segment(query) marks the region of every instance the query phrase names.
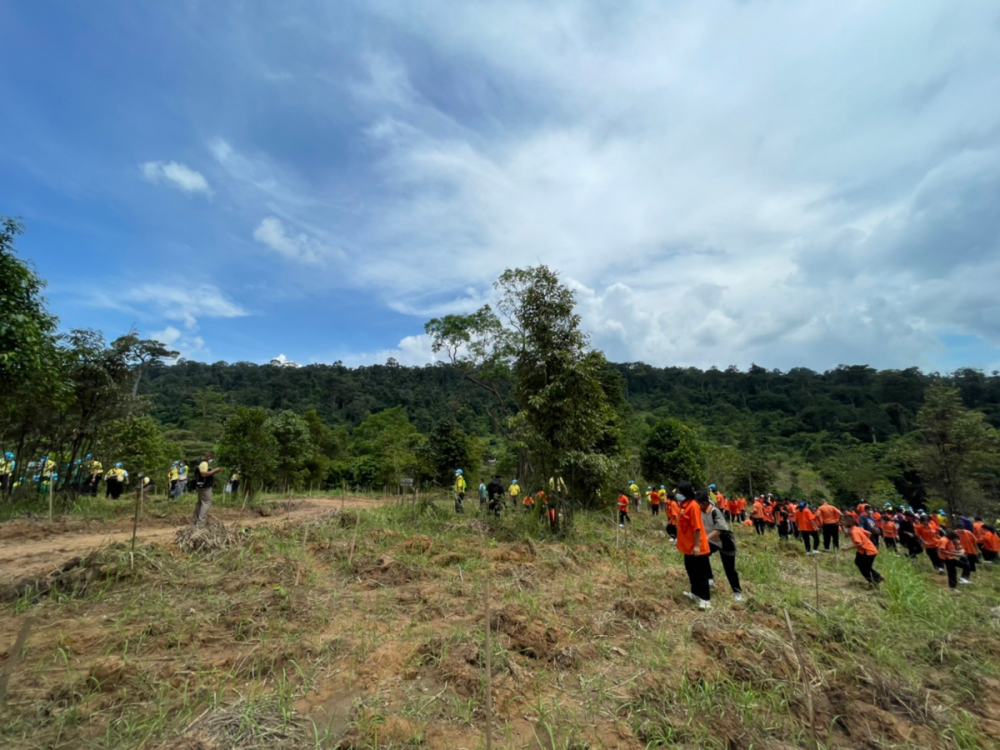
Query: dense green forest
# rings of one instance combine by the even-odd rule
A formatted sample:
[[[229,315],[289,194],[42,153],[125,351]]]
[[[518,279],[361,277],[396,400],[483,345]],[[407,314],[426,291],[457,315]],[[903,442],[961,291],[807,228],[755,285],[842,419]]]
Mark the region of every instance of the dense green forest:
[[[42,295],[44,282],[13,248],[23,225],[9,218],[0,222],[0,434],[6,468],[0,474],[6,494],[23,498],[47,489],[51,474],[57,490],[72,497],[97,462],[163,480],[172,461],[192,461],[213,448],[223,466],[241,475],[244,491],[397,487],[404,477],[423,485],[448,486],[457,468],[465,468],[473,484],[489,471],[538,489],[556,475],[564,479],[570,497],[587,505],[602,504],[632,478],[647,483],[713,482],[729,493],[773,492],[797,499],[831,497],[846,505],[862,499],[992,513],[1000,509],[1000,377],[968,368],[946,375],[921,373],[918,369],[877,371],[865,366],[841,366],[827,372],[683,368],[609,363],[581,328],[574,294],[549,267],[506,270],[495,283],[496,302],[473,313],[432,319],[424,327],[444,362],[418,368],[393,363],[350,369],[340,364],[299,367],[183,361],[161,344],[129,332],[109,341],[98,331],[77,328],[62,334]]]

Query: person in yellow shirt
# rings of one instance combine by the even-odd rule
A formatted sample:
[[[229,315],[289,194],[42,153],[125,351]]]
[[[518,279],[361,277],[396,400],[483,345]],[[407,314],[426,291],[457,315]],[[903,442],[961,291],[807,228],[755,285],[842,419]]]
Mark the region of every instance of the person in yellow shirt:
[[[85,458],[86,465],[89,473],[89,477],[87,481],[86,490],[91,497],[96,497],[98,492],[99,486],[103,473],[103,466],[101,462],[95,459],[88,453]]]
[[[118,462],[109,470],[105,476],[106,490],[106,496],[113,500],[119,499],[126,486],[128,478],[128,474],[123,468],[122,463]]]
[[[521,488],[519,484],[517,479],[513,479],[510,486],[508,490],[508,494],[515,508],[519,497],[521,493]]]
[[[208,513],[212,503],[214,480],[215,475],[221,472],[222,468],[210,468],[210,464],[215,458],[214,452],[210,451],[205,454],[195,470],[195,485],[197,492],[197,501],[191,525],[196,526],[207,520]]]
[[[457,469],[455,475],[455,482],[454,486],[455,498],[455,512],[460,514],[464,513],[463,504],[467,485],[462,469]]]
[[[168,497],[175,498],[176,496],[177,483],[179,478],[178,462],[175,461],[168,472],[167,481],[168,479]]]
[[[0,492],[8,492],[12,489],[13,485],[14,472],[16,467],[16,463],[14,454],[10,452],[5,452],[3,460],[0,460]]]
[[[628,487],[628,495],[630,499],[630,506],[637,509],[639,508],[640,496],[641,496],[640,489],[635,480],[630,480]]]

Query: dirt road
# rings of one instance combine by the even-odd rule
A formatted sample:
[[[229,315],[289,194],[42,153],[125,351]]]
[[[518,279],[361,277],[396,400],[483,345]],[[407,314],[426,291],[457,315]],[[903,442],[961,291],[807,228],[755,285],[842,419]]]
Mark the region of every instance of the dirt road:
[[[0,583],[28,576],[44,574],[71,558],[81,556],[114,543],[131,539],[132,518],[122,518],[104,523],[65,519],[52,523],[37,521],[16,520],[0,524]],[[242,527],[280,523],[289,520],[300,520],[341,508],[342,502],[345,508],[375,507],[380,501],[364,497],[294,498],[294,507],[287,511],[275,511],[267,517],[226,508],[213,508],[211,518]],[[178,529],[189,521],[188,517],[170,509],[153,505],[140,523],[136,544],[167,544],[173,541]]]

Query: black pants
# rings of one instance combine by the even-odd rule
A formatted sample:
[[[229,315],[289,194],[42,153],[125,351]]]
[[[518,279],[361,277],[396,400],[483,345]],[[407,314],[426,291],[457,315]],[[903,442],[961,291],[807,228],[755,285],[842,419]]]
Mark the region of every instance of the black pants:
[[[873,532],[870,537],[871,541],[876,548],[880,548],[881,534]]]
[[[619,510],[619,524],[623,526],[625,522],[630,522],[631,520],[629,516],[628,511],[624,510]]]
[[[874,569],[873,566],[875,559],[875,555],[867,555],[857,552],[855,558],[855,564],[865,579],[871,583],[879,583],[885,579]]]
[[[653,504],[652,507],[652,515],[654,516],[658,516],[660,507],[659,504]]]
[[[455,505],[455,509],[456,513],[464,513],[463,506],[464,497],[464,493],[456,493]]]
[[[829,524],[823,524],[822,528],[823,532],[823,543],[824,549],[828,551],[832,548],[836,550],[840,549],[839,541],[840,537],[840,527],[836,522]]]
[[[675,539],[677,535],[677,528],[675,524],[669,523],[666,526],[666,531],[668,535],[671,539]]]
[[[710,588],[708,583],[710,572],[710,567],[708,561],[708,555],[685,555],[685,568],[689,578],[691,593],[701,599],[706,601],[710,601]]]
[[[778,532],[779,538],[787,540],[790,535],[790,525],[786,522],[783,521],[778,523]]]
[[[757,518],[753,518],[753,525],[755,532],[759,535],[763,535],[765,527],[763,519]]]
[[[898,554],[897,541],[895,538],[886,537],[885,541],[887,548],[892,550]]]
[[[967,554],[966,559],[968,571],[967,573],[967,577],[973,573],[976,572],[978,560],[978,555],[972,554]]]
[[[800,531],[800,534],[804,542],[805,549],[807,553],[811,551],[810,542],[812,542],[812,549],[819,550],[819,535],[818,531],[812,530],[810,531]]]
[[[987,550],[984,549],[982,552],[983,558],[985,562],[995,562],[998,558],[998,553]]]
[[[114,500],[119,499],[125,486],[118,480],[114,478],[111,478],[106,481],[107,492],[107,496]]]
[[[735,554],[729,555],[725,555],[716,549],[712,549],[710,556],[706,559],[706,563],[708,570],[709,578],[714,580],[714,574],[711,567],[711,556],[717,553],[722,563],[726,577],[733,593],[741,593],[742,591],[738,573],[736,569],[735,562],[736,558]]]
[[[961,571],[961,577],[966,578],[968,575],[968,567],[966,561],[962,559],[951,559],[943,561],[947,573],[949,587],[953,589],[957,588],[958,573]]]
[[[938,549],[934,547],[930,547],[925,549],[927,555],[936,571],[944,567],[938,553]]]
[[[909,533],[902,533],[900,536],[900,542],[907,550],[910,558],[914,558],[918,557],[922,549],[922,545],[918,538],[914,535]]]

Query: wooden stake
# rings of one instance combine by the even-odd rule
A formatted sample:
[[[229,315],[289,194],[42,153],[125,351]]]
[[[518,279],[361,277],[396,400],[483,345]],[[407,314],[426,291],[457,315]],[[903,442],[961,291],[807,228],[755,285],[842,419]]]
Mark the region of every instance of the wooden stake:
[[[811,686],[806,669],[804,658],[794,633],[790,617],[787,608],[784,611],[786,621],[793,647],[798,663],[800,672],[800,676],[805,690],[807,702],[807,708],[812,744],[815,749],[819,747],[817,738],[813,700]]]
[[[137,528],[144,491],[144,487],[142,483],[142,478],[140,478],[140,486],[138,491],[134,516],[134,520],[131,541],[131,552],[134,552],[135,544],[136,540]]]
[[[34,616],[27,618],[23,624],[10,653],[8,660],[0,674],[0,706],[5,701],[10,678],[21,660],[25,643],[34,621]]]
[[[52,522],[53,520],[53,503],[54,481],[50,475],[49,482],[49,521]]]
[[[814,570],[815,592],[816,608],[818,612],[820,608],[820,600],[819,577],[819,568],[818,559],[814,561]]]
[[[356,511],[356,522],[351,545],[349,554],[349,558],[348,562],[350,566],[353,559],[358,532],[358,530],[360,519],[360,511]]]
[[[631,584],[632,578],[630,565],[628,525],[630,525],[627,521],[624,525],[624,536],[625,558],[627,575],[627,579]]]
[[[486,715],[486,750],[491,750],[492,718],[492,680],[491,657],[491,624],[490,601],[490,580],[491,570],[488,539],[484,530],[484,548],[486,555],[486,561],[484,579],[484,588],[485,592],[484,605],[486,626],[485,639],[485,663],[486,673],[485,677],[486,699],[485,703]]]

